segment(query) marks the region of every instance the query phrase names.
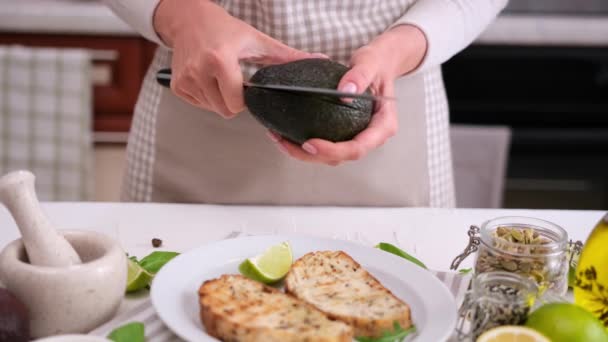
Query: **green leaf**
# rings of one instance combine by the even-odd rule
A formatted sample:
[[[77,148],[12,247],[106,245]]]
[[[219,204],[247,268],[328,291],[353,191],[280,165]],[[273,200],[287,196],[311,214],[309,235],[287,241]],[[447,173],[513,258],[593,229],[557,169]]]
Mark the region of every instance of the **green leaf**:
[[[461,274],[467,274],[471,272],[472,272],[473,269],[472,268],[468,268],[466,269],[460,269],[458,272]]]
[[[396,320],[394,323],[394,327],[393,331],[384,331],[381,337],[375,337],[377,338],[369,337],[357,337],[354,339],[360,342],[400,342],[404,340],[407,336],[416,331],[415,326],[412,326],[404,330]]]
[[[423,268],[427,269],[426,265],[419,260],[404,251],[397,247],[389,243],[382,242],[375,246],[375,247],[386,252],[399,256]]]
[[[139,261],[140,266],[150,273],[155,274],[159,271],[162,266],[163,266],[173,258],[180,254],[176,252],[160,251],[155,251],[145,257]]]
[[[140,322],[131,322],[117,328],[110,332],[107,338],[115,342],[145,342],[144,324]]]

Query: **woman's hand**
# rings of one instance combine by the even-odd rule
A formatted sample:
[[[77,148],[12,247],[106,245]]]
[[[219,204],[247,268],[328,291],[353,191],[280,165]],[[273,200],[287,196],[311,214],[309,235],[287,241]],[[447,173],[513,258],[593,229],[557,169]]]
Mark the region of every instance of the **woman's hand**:
[[[166,44],[173,48],[171,88],[175,94],[192,104],[201,108],[215,112],[228,119],[245,109],[243,90],[243,81],[239,61],[243,60],[263,64],[272,64],[285,63],[294,60],[320,56],[293,49],[262,33],[246,23],[231,16],[221,7],[208,0],[163,0],[157,7],[154,17],[154,25],[156,30]]]
[[[338,90],[355,93],[363,93],[369,86],[374,94],[386,96],[394,96],[394,82],[397,78],[414,70],[421,62],[426,54],[427,44],[425,36],[418,28],[408,25],[400,25],[384,33],[365,46],[355,51],[351,59],[351,68],[343,77],[338,87]],[[398,122],[395,104],[393,101],[382,101],[376,104],[376,110],[367,128],[356,136],[353,140],[335,143],[320,139],[310,139],[301,146],[295,145],[270,131],[269,136],[277,145],[280,150],[294,158],[305,161],[323,163],[335,166],[345,161],[360,159],[372,150],[382,145],[397,132]]]

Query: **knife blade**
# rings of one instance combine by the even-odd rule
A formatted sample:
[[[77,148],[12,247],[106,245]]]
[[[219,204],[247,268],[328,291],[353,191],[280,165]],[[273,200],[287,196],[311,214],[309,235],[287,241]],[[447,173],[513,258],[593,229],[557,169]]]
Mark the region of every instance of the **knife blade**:
[[[244,87],[253,87],[290,92],[314,94],[337,97],[340,98],[355,98],[374,101],[382,101],[384,100],[393,101],[397,99],[393,97],[375,95],[364,93],[351,93],[343,92],[333,89],[309,87],[272,84],[259,84],[246,81],[242,83]],[[156,77],[157,82],[161,85],[168,88],[170,87],[171,75],[171,69],[162,69],[157,72]]]

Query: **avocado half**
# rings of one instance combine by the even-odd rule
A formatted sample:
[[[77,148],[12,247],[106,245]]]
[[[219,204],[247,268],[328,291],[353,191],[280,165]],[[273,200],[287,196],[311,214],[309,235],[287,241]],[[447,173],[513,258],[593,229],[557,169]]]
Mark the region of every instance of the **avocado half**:
[[[374,105],[373,101],[364,99],[354,99],[349,104],[336,97],[251,87],[247,87],[244,94],[246,105],[255,118],[269,129],[277,133],[287,140],[300,144],[311,138],[318,138],[336,142],[350,140],[367,127],[371,119]],[[304,59],[288,63],[269,66],[260,69],[251,77],[250,82],[262,84],[287,85],[336,89],[343,75],[348,71],[347,67],[339,63],[326,59]]]

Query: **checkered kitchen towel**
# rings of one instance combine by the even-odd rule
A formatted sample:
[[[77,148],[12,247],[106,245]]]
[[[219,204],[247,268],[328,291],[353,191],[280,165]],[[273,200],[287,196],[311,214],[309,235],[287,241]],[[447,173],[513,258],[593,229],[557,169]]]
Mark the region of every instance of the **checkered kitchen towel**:
[[[41,200],[85,200],[91,198],[93,188],[92,161],[93,144],[91,135],[92,91],[90,71],[90,57],[85,50],[68,49],[27,48],[19,46],[0,46],[0,175],[19,169],[27,169],[35,174],[37,194]]]

